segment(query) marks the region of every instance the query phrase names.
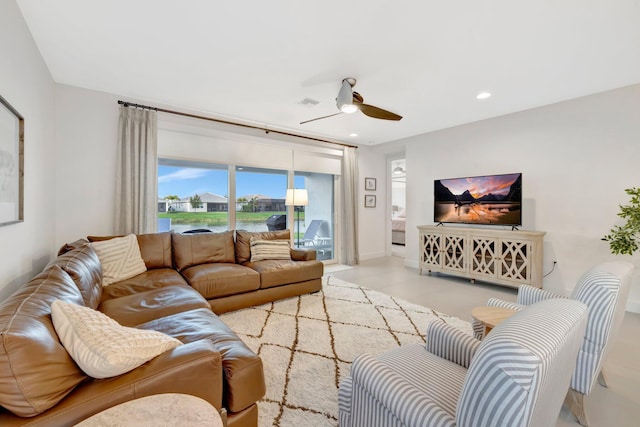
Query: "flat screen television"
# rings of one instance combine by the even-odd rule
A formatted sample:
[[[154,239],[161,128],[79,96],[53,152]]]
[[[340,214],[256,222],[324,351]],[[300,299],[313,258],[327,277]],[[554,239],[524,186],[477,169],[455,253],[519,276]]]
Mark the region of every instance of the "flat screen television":
[[[522,220],[521,212],[522,200],[522,174],[518,173],[469,177],[434,180],[434,222],[443,223],[481,224],[494,225],[521,226]]]

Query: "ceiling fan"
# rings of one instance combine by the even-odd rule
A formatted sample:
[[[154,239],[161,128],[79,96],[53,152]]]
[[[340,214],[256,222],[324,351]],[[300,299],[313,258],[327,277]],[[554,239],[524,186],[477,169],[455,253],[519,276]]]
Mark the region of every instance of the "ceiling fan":
[[[364,98],[358,92],[352,91],[356,83],[356,78],[344,78],[342,82],[336,101],[337,106],[340,111],[330,115],[324,116],[301,122],[303,124],[345,113],[349,114],[359,110],[364,114],[370,117],[378,119],[398,121],[402,119],[402,116],[380,108],[364,103]]]

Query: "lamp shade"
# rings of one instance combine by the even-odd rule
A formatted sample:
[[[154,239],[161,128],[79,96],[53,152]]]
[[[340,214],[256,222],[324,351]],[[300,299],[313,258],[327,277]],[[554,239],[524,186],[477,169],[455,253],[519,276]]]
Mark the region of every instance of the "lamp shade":
[[[287,189],[285,205],[290,206],[308,206],[308,194],[306,189]]]

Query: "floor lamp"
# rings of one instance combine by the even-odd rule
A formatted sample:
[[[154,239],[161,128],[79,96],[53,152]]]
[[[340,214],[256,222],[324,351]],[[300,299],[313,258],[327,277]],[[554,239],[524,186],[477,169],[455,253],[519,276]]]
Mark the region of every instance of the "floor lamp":
[[[308,194],[306,189],[287,189],[285,204],[287,206],[293,206],[297,213],[296,221],[297,223],[297,247],[300,248],[299,223],[299,219],[300,207],[308,205]]]

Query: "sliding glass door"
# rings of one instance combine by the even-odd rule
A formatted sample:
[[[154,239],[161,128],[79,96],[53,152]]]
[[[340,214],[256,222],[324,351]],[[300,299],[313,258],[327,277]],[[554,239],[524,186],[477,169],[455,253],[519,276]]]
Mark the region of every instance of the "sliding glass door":
[[[335,258],[334,219],[334,175],[328,174],[296,171],[294,178],[295,188],[306,189],[308,196],[308,205],[301,207],[297,207],[294,230],[294,246],[302,248],[314,248],[317,252],[317,258],[321,260],[329,260]]]
[[[334,191],[334,175],[322,173],[227,165],[177,160],[159,159],[158,176],[158,231],[172,231],[180,233],[209,231],[218,232],[233,229],[255,231],[273,231],[291,229],[294,247],[316,249],[318,260],[331,260],[335,258]],[[286,196],[290,177],[295,188],[307,190],[308,203],[303,206],[286,206]],[[293,213],[293,218],[288,218],[288,213]]]

